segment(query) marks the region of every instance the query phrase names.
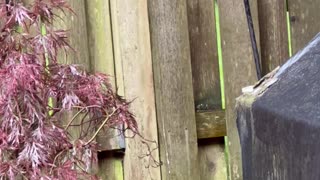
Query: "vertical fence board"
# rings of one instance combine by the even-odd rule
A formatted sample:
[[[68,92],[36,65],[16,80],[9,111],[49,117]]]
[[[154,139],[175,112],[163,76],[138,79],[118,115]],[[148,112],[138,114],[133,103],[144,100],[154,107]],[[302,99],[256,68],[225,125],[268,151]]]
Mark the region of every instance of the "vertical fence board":
[[[110,2],[111,20],[113,45],[114,58],[115,68],[116,84],[117,94],[121,95],[119,96],[124,96],[124,88],[123,75],[123,71],[121,59],[120,39],[119,24],[118,15],[119,11],[117,8],[118,4],[117,1],[111,0]]]
[[[292,42],[292,49],[293,53],[295,53],[305,46],[316,34],[320,32],[320,25],[319,21],[320,17],[319,9],[320,5],[320,1],[318,0],[288,0],[288,4],[291,22]]]
[[[244,5],[242,0],[232,1],[218,0],[220,11],[221,32],[223,60],[224,66],[225,87],[226,101],[226,113],[227,129],[229,153],[229,171],[232,180],[238,180],[242,179],[242,170],[240,148],[239,138],[236,125],[235,106],[235,100],[241,93],[241,89],[246,86],[252,84],[257,80],[256,75],[252,52],[252,48],[250,40],[247,22],[245,14]],[[254,4],[251,6],[254,23],[255,25],[257,22],[257,10],[253,7],[258,7]],[[257,37],[259,30],[255,29]],[[256,1],[252,2],[256,4]]]
[[[188,13],[189,35],[190,43],[192,68],[195,105],[197,110],[214,110],[221,107],[221,100],[219,76],[219,70],[217,53],[214,8],[214,1],[210,0],[187,0]],[[226,166],[224,154],[223,137],[222,142],[216,140],[221,138],[205,140],[207,143],[200,143],[198,147],[199,155],[198,154],[199,160],[200,180],[220,180],[227,179],[226,172]]]
[[[160,153],[163,164],[161,168],[162,172],[162,179],[166,180],[173,179],[198,180],[200,178],[198,168],[197,158],[198,154],[197,149],[197,141],[195,117],[194,103],[192,83],[192,76],[190,52],[188,29],[187,10],[187,5],[185,0],[148,0],[150,21],[151,39],[156,98],[157,112],[157,117],[159,129]]]
[[[86,18],[85,4],[85,0],[69,0],[68,2],[70,6],[74,13],[68,12],[59,12],[58,16],[61,18],[56,18],[56,21],[53,26],[57,29],[61,29],[68,30],[68,39],[71,46],[76,52],[69,51],[66,57],[62,52],[59,56],[59,62],[67,64],[79,64],[83,66],[87,71],[91,70],[89,55]],[[69,132],[72,138],[76,138],[80,136],[81,132],[79,127],[72,127]],[[73,113],[67,113],[64,117],[67,123],[73,116]],[[93,164],[92,167],[91,172],[96,173],[97,169],[97,164]],[[77,124],[81,123],[81,118],[78,118],[72,123]],[[94,157],[98,154],[94,153]]]
[[[70,63],[75,63],[83,65],[87,70],[91,70],[90,65],[89,54],[86,21],[85,4],[84,0],[69,0],[68,2],[72,9],[75,13],[68,12],[59,14],[60,18],[56,18],[55,28],[59,28],[63,29],[68,30],[69,41],[75,52],[69,51],[68,56],[61,55],[59,59],[61,63],[72,64]]]
[[[258,0],[249,0],[251,10],[252,18],[255,34],[256,39],[257,43],[258,51],[259,51],[260,61],[261,59],[261,54],[260,35],[259,19],[258,12]],[[246,32],[242,32],[245,33],[242,35],[246,35]],[[251,46],[251,41],[250,43],[250,48]],[[250,30],[247,27],[248,31]],[[246,24],[247,26],[247,22],[246,20]],[[250,33],[248,32],[247,32],[248,34]],[[242,3],[243,5],[243,2]],[[244,12],[244,9],[243,10]]]
[[[111,19],[110,15],[109,0],[102,1],[98,0],[86,0],[87,15],[88,33],[90,56],[91,67],[94,72],[101,72],[109,75],[111,84],[116,91],[115,74],[115,66],[113,53],[111,25],[110,21]],[[101,150],[115,150],[123,148],[121,144],[123,137],[118,135],[119,133],[118,131],[111,129],[107,129],[106,131],[102,131],[97,138],[97,141],[101,147],[100,151]]]
[[[88,34],[90,57],[91,66],[94,71],[106,73],[111,76],[111,83],[114,88],[115,86],[115,73],[113,51],[112,38],[110,10],[109,4],[109,0],[103,0],[105,1],[97,0],[86,0],[86,9],[88,30]]]
[[[193,77],[193,81],[195,104],[197,110],[212,110],[217,108],[221,109],[221,98],[220,87],[219,72],[217,55],[216,38],[215,24],[214,11],[214,7],[213,0],[188,0],[188,15],[189,33],[190,43],[191,57]]]
[[[278,66],[283,64],[287,60],[289,56],[288,47],[288,38],[286,18],[286,0],[258,0],[259,18],[261,46],[261,52],[262,70],[264,75],[269,72]]]
[[[118,65],[122,69],[125,98],[132,99],[136,98],[131,105],[131,109],[136,117],[141,135],[147,139],[157,141],[158,139],[156,116],[153,78],[151,52],[147,6],[147,0],[118,0],[112,2],[112,8],[114,8],[114,15],[116,19],[116,23],[119,43],[120,61]],[[124,179],[128,180],[135,179],[143,180],[144,179],[151,179],[160,180],[160,168],[145,168],[149,163],[148,159],[141,159],[138,157],[146,153],[147,147],[142,144],[138,136],[133,139],[126,139],[126,148],[124,160]],[[151,152],[154,158],[159,161],[159,155],[158,150]],[[153,148],[157,147],[157,144],[150,144],[152,149]]]
[[[114,90],[116,89],[115,76],[115,67],[113,51],[112,39],[111,18],[110,13],[109,0],[102,1],[98,0],[86,0],[86,4],[87,24],[89,45],[90,59],[92,70],[96,72],[101,72],[109,75],[111,84],[114,88]],[[98,175],[102,178],[106,180],[123,180],[123,170],[121,157],[115,157],[113,152],[101,152],[99,156],[99,170]],[[100,151],[109,150],[114,150],[123,148],[119,142],[124,141],[122,136],[118,136],[119,132],[110,128],[105,131],[101,131],[97,137],[97,141],[100,147],[99,149]]]
[[[90,65],[87,34],[86,21],[85,6],[83,0],[69,0],[69,4],[74,13],[68,12],[64,13],[60,12],[58,16],[61,18],[57,18],[53,28],[68,30],[68,38],[70,45],[75,51],[69,50],[67,56],[61,52],[58,59],[60,63],[69,64],[79,64],[83,67],[88,71],[91,70]],[[75,138],[80,136],[80,128],[76,127],[71,127],[70,132],[71,136]],[[66,123],[71,119],[73,115],[72,113],[68,113],[65,117]],[[75,124],[79,124],[81,119],[80,117],[78,120],[74,121]]]

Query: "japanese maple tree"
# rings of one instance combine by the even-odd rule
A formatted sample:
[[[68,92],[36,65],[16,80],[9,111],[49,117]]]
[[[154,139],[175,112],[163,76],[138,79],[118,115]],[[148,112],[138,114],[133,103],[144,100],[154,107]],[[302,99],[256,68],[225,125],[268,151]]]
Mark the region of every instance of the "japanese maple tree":
[[[0,179],[8,179],[13,180],[19,177],[26,179],[64,179],[68,180],[87,178],[95,178],[88,171],[90,165],[95,159],[93,155],[96,149],[95,137],[102,128],[112,128],[121,125],[135,134],[137,133],[137,125],[133,116],[128,110],[129,103],[113,92],[107,75],[99,73],[94,74],[85,72],[80,65],[67,65],[58,63],[58,52],[72,49],[68,43],[66,30],[53,30],[53,23],[58,16],[53,12],[64,11],[73,12],[65,0],[34,0],[28,7],[18,0],[1,0],[0,5],[0,129]],[[80,128],[80,137],[72,137],[68,132],[69,128]],[[65,113],[73,113],[73,118],[66,119]]]

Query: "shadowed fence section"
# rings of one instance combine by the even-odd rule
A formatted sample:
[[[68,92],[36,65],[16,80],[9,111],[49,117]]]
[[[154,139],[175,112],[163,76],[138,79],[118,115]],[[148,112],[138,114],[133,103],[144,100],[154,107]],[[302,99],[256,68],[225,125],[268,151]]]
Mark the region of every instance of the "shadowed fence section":
[[[214,0],[80,0],[69,0],[70,4],[77,14],[70,14],[56,26],[69,28],[71,46],[75,47],[76,53],[61,61],[69,63],[80,63],[92,71],[110,74],[111,83],[120,95],[133,100],[131,108],[137,118],[141,134],[146,138],[157,142],[153,147],[158,147],[151,156],[163,163],[161,167],[147,167],[150,159],[138,158],[147,152],[140,138],[126,139],[117,135],[117,131],[101,133],[97,140],[101,147],[99,154],[99,175],[104,179],[129,180],[133,179],[142,180],[156,179],[227,180],[227,168],[224,155],[225,150],[223,136],[228,135],[229,160],[228,167],[231,179],[242,179],[241,159],[238,133],[235,124],[235,98],[240,95],[242,87],[252,84],[257,80],[246,18],[242,0],[230,1],[219,1],[221,36],[217,37],[215,15]],[[283,0],[278,1],[250,0],[251,8],[264,73],[268,72],[288,59],[288,40],[286,14],[289,9],[292,36],[292,48],[295,53],[312,37],[320,30],[319,15],[315,1]],[[221,91],[219,61],[218,50],[222,50],[225,97]],[[222,110],[222,100],[226,98],[226,110]],[[217,38],[221,38],[221,44],[217,44]],[[76,127],[72,131],[77,132]]]

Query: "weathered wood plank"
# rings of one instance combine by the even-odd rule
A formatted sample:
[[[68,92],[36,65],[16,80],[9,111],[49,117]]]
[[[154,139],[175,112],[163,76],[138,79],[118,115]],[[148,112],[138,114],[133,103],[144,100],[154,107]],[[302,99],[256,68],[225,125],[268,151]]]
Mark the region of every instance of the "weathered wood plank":
[[[69,0],[68,3],[74,12],[73,13],[66,11],[66,13],[59,12],[58,16],[61,18],[56,18],[56,21],[54,25],[55,29],[61,29],[68,30],[69,39],[68,39],[70,44],[75,51],[76,52],[69,51],[68,56],[62,55],[58,58],[61,63],[71,64],[72,63],[81,64],[87,70],[91,70],[90,65],[89,51],[88,44],[86,20],[85,4],[85,0]]]
[[[58,62],[65,64],[78,64],[85,68],[85,70],[90,71],[91,69],[90,64],[88,44],[86,22],[86,16],[85,9],[84,0],[70,0],[68,2],[70,6],[74,13],[67,11],[65,13],[61,12],[62,11],[57,12],[60,18],[56,18],[56,20],[54,23],[54,28],[59,29],[68,30],[68,41],[70,45],[75,51],[69,50],[66,55],[62,52],[60,52]],[[70,133],[71,137],[76,138],[80,137],[81,131],[79,127],[70,128]],[[67,123],[73,116],[73,113],[67,113],[64,118]],[[74,124],[81,124],[81,118],[74,120]]]
[[[166,180],[173,179],[197,180],[200,178],[198,169],[197,156],[198,156],[195,115],[192,82],[192,76],[190,52],[188,29],[187,10],[187,5],[185,0],[149,0],[148,5],[150,21],[151,37],[151,41],[155,87],[157,111],[157,116],[159,131],[160,153],[163,166],[161,167],[162,179]]]
[[[261,48],[260,41],[261,43],[260,32],[259,22],[258,9],[258,3],[257,1],[259,0],[249,0],[251,11],[253,24],[256,38],[258,51],[259,51],[260,61],[261,59]],[[251,41],[250,44],[251,46]]]
[[[188,0],[187,3],[190,46],[192,67],[193,83],[195,106],[197,111],[202,110],[212,110],[221,108],[221,97],[217,49],[216,32],[215,22],[214,1],[212,0]],[[224,155],[224,151],[223,140],[221,144],[217,144],[217,140],[211,139],[205,143],[199,144],[198,151],[200,178],[202,180],[226,180],[226,169],[226,165]],[[214,112],[196,112],[197,136],[198,138],[220,137],[226,134],[224,111],[216,111]]]
[[[68,40],[71,46],[76,52],[69,51],[67,57],[65,54],[61,53],[58,60],[60,63],[71,64],[79,64],[85,68],[85,70],[89,71],[91,70],[89,54],[87,31],[86,15],[85,6],[85,0],[69,0],[68,3],[74,12],[74,13],[66,11],[67,12],[58,12],[58,16],[61,18],[56,18],[56,21],[54,23],[54,28],[68,30]],[[81,136],[81,128],[77,127],[74,127],[69,129],[70,136],[76,139]],[[67,113],[64,117],[66,123],[70,120],[74,114],[72,113]],[[96,174],[97,170],[97,164],[92,164],[91,172]],[[77,124],[81,123],[81,117],[78,118],[72,124]],[[93,153],[94,157],[98,153]]]
[[[114,88],[115,86],[115,73],[113,51],[112,39],[111,18],[110,13],[109,0],[103,0],[105,1],[97,0],[85,0],[86,4],[87,24],[89,45],[90,59],[92,69],[97,72],[101,72],[109,74],[111,77],[111,83]]]
[[[188,0],[188,17],[190,45],[191,53],[191,57],[193,77],[193,81],[195,104],[197,110],[206,110],[221,109],[221,96],[220,89],[219,70],[217,50],[216,33],[215,27],[214,4],[214,0]]]
[[[220,10],[220,14],[222,47],[224,68],[226,103],[226,117],[228,141],[229,153],[229,162],[228,166],[230,174],[232,180],[238,180],[242,179],[242,172],[240,148],[239,138],[236,125],[235,106],[235,98],[239,96],[243,87],[253,84],[257,80],[253,58],[251,45],[243,1],[240,0],[236,1],[232,1],[218,0]],[[256,0],[251,3],[253,19],[254,24],[257,25],[257,8]],[[259,30],[255,28],[257,38],[259,35]]]
[[[145,138],[156,141],[158,140],[158,136],[155,105],[154,90],[151,53],[149,30],[149,25],[147,7],[147,0],[118,0],[113,2],[112,0],[113,15],[116,21],[113,21],[114,25],[119,27],[116,32],[119,40],[117,49],[120,53],[120,58],[115,61],[119,61],[117,65],[122,71],[122,76],[124,91],[124,96],[128,99],[135,99],[131,105],[131,109],[137,120],[140,133]],[[143,180],[152,179],[159,180],[161,179],[160,168],[145,168],[150,162],[146,159],[140,159],[139,157],[147,152],[147,147],[143,145],[138,136],[136,138],[130,139],[126,139],[126,148],[124,160],[124,179],[127,180],[136,179]],[[152,156],[159,162],[159,154],[158,150],[152,151]],[[157,147],[157,144],[151,144],[152,148]],[[117,77],[117,79],[122,77]]]
[[[109,75],[111,84],[116,91],[115,74],[115,66],[113,53],[111,21],[110,13],[109,0],[102,1],[98,0],[86,0],[87,24],[89,45],[90,59],[92,71],[97,72],[101,72]],[[115,130],[111,129],[106,129],[106,131],[101,131],[97,137],[97,141],[100,146],[99,150],[114,150],[124,148],[121,142],[124,141],[122,136],[118,136],[119,132]]]
[[[213,139],[209,139],[201,140],[199,142],[199,165],[201,180],[227,180],[227,168],[225,159],[224,144],[224,139],[222,138],[217,138]]]
[[[320,1],[316,0],[288,0],[288,7],[290,15],[291,22],[292,42],[292,49],[293,53],[295,53],[305,46],[319,31],[320,33],[320,25],[319,21],[320,17],[319,9],[320,5]]]
[[[124,96],[124,89],[123,74],[123,70],[121,58],[120,38],[120,31],[118,14],[117,1],[110,0],[110,4],[111,20],[113,45],[114,55],[115,70],[116,82],[116,86],[117,94],[121,96]]]
[[[226,135],[226,126],[225,111],[223,110],[216,110],[214,111],[200,112],[196,112],[196,113],[197,135],[198,139],[211,138],[218,137],[222,137]]]
[[[260,33],[262,70],[263,74],[266,74],[271,71],[278,66],[283,64],[287,60],[289,56],[288,47],[288,38],[286,18],[286,0],[259,0],[258,2]]]
[[[108,152],[107,151],[99,153],[98,160],[99,158],[99,170],[98,175],[100,179],[105,180],[123,180],[123,173],[124,175],[123,168],[123,163],[122,165],[123,160],[123,156],[122,154],[118,154],[113,152]]]

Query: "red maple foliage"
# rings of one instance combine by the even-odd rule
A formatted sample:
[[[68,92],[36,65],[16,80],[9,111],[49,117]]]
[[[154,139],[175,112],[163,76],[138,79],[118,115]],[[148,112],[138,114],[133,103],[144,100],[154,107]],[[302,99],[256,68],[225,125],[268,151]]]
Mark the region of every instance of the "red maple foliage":
[[[95,177],[89,174],[88,169],[95,156],[91,155],[96,151],[95,137],[99,127],[109,128],[122,126],[138,134],[136,121],[128,109],[129,103],[114,93],[109,82],[108,76],[100,73],[90,74],[81,69],[81,65],[66,65],[58,63],[58,51],[70,49],[67,38],[66,30],[53,30],[53,23],[57,15],[53,12],[62,11],[72,11],[65,0],[34,0],[31,5],[25,6],[20,0],[7,0],[0,3],[0,126],[0,179],[8,179],[13,180],[19,177],[36,180],[40,179],[51,180],[62,179],[71,180]],[[82,118],[78,126],[84,126],[79,137],[73,137],[67,132],[74,120]],[[67,112],[73,112],[74,116],[66,122],[64,117]]]

